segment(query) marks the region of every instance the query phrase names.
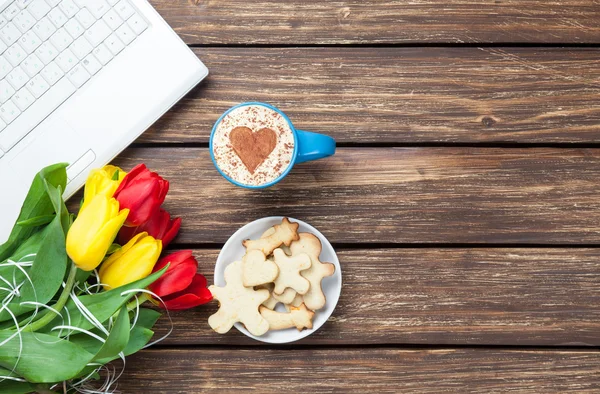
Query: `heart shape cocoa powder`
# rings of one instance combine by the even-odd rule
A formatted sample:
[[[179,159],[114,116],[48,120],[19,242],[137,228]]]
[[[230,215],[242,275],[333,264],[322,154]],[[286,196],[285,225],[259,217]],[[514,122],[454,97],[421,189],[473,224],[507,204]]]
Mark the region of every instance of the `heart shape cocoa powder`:
[[[275,148],[277,141],[277,135],[272,129],[263,128],[254,133],[249,127],[240,126],[234,128],[230,134],[230,141],[234,150],[250,173],[254,174],[256,169],[269,155]]]

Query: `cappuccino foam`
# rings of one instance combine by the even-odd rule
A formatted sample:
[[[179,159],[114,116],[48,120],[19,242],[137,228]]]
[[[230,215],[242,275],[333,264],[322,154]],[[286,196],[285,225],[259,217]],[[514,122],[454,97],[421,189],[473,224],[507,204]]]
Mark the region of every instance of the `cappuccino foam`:
[[[258,105],[249,105],[236,108],[227,114],[217,126],[212,141],[213,154],[216,162],[221,171],[233,180],[246,185],[257,186],[268,183],[278,178],[290,166],[294,151],[294,135],[287,120],[278,112],[266,107]],[[230,137],[232,130],[239,127],[247,127],[255,133],[264,128],[272,129],[278,137],[274,148],[263,162],[259,164],[253,172],[248,169],[232,145]]]

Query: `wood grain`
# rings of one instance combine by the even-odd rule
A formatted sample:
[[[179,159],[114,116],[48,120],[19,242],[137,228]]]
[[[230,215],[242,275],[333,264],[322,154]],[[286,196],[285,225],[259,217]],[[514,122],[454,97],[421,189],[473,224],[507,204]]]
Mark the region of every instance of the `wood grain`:
[[[126,371],[118,387],[125,393],[192,392],[212,393],[237,392],[280,393],[362,393],[366,392],[387,393],[409,392],[428,393],[454,392],[465,393],[504,393],[508,392],[531,393],[597,393],[600,388],[600,356],[599,352],[474,349],[438,349],[432,350],[410,349],[268,349],[197,348],[176,350],[158,349],[144,351],[128,359]]]
[[[241,0],[151,0],[152,5],[188,44],[345,44],[400,43],[517,43],[547,42],[556,43],[598,43],[600,39],[600,4],[592,0],[548,1],[540,0],[501,0],[490,2],[477,2],[462,0],[431,0],[419,1],[397,0],[361,0],[339,1],[305,0],[261,0],[252,2]]]
[[[298,128],[330,134],[342,143],[351,144],[359,143],[480,142],[600,142],[600,54],[596,49],[520,48],[220,48],[195,48],[195,52],[209,67],[211,75],[138,140],[147,142],[207,143],[213,124],[224,111],[234,104],[246,101],[262,101],[271,103],[286,111]]]
[[[322,328],[294,345],[385,345],[410,344],[457,345],[600,346],[600,338],[600,249],[416,249],[340,250],[338,255],[342,268],[343,290],[334,314]],[[196,345],[261,345],[234,329],[225,335],[220,335],[211,330],[207,322],[209,316],[217,310],[217,303],[213,303],[190,310],[171,313],[174,331],[163,344]],[[199,262],[199,271],[211,282],[218,250],[196,250],[194,254]],[[157,337],[164,335],[172,326],[164,316],[156,327]]]
[[[166,207],[174,214],[183,217],[182,232],[177,242],[197,244],[224,243],[234,231],[246,223],[265,216],[282,215],[305,220],[318,228],[334,243],[489,243],[574,245],[600,242],[600,196],[598,192],[598,180],[600,176],[600,149],[404,148],[344,148],[328,159],[296,166],[280,184],[265,190],[251,191],[230,185],[215,169],[205,148],[136,148],[127,150],[114,162],[128,170],[142,161],[169,180],[171,185]]]

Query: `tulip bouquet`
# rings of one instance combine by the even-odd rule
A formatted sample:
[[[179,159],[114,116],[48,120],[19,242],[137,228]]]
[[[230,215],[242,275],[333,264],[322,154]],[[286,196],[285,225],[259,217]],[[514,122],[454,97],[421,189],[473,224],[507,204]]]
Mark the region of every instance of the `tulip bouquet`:
[[[8,241],[0,247],[0,392],[20,393],[39,392],[80,392],[95,393],[112,391],[119,374],[107,364],[120,358],[125,364],[125,357],[151,344],[154,324],[161,315],[160,308],[140,307],[146,301],[167,310],[185,309],[206,303],[212,298],[204,277],[196,273],[198,264],[190,251],[180,251],[159,259],[163,250],[179,231],[181,219],[174,219],[161,207],[168,190],[168,182],[141,164],[127,173],[117,167],[109,166],[91,172],[86,182],[83,199],[77,216],[69,213],[62,196],[66,183],[66,164],[57,164],[44,169],[35,177]]]

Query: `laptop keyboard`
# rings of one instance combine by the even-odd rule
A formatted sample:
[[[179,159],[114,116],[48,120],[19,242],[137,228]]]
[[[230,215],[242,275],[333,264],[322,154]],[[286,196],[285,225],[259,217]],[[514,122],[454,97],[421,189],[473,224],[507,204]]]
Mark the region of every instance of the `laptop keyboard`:
[[[61,104],[94,77],[105,66],[147,29],[148,24],[127,0],[16,0],[8,5],[0,14],[0,158],[6,153]]]

